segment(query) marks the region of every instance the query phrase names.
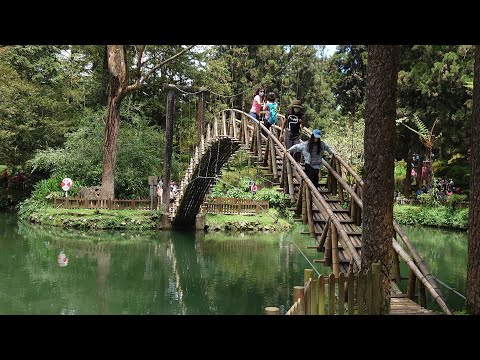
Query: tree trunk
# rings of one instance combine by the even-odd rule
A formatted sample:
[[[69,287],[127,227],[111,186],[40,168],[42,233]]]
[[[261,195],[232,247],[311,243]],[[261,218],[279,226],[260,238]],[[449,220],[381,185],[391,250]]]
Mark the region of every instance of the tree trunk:
[[[469,211],[468,250],[467,280],[466,289],[466,304],[467,312],[472,315],[480,315],[480,213],[478,209],[480,209],[480,188],[479,184],[480,180],[480,46],[477,44],[475,55],[474,78],[473,103],[473,115],[471,133],[471,149],[470,153],[471,169],[470,188]]]
[[[117,157],[117,146],[120,117],[119,111],[122,99],[125,94],[125,91],[128,84],[125,51],[123,45],[107,45],[108,61],[108,66],[110,74],[109,87],[107,120],[105,125],[102,170],[102,181],[101,198],[114,199],[115,174]]]
[[[363,244],[361,253],[362,269],[370,269],[373,262],[381,262],[380,288],[381,298],[381,314],[388,314],[390,310],[390,276],[392,261],[391,253],[392,249],[393,217],[394,169],[396,133],[395,127],[396,109],[396,95],[399,59],[399,48],[395,45],[368,45],[365,121],[364,150],[365,154],[365,183],[363,195]]]

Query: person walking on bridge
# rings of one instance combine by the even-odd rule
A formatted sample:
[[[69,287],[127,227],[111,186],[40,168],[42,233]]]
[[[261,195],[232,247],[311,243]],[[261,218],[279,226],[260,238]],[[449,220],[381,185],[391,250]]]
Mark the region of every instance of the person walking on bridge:
[[[301,143],[301,135],[302,127],[305,126],[305,114],[303,111],[301,100],[298,99],[293,101],[292,105],[287,109],[286,113],[285,118],[281,126],[280,138],[284,138],[285,147],[288,149],[293,145]],[[300,153],[293,156],[299,162],[300,160]]]
[[[321,132],[318,128],[312,131],[310,139],[308,140],[292,146],[287,150],[290,152],[300,152],[303,154],[305,165],[305,172],[316,188],[318,188],[319,184],[319,172],[321,168],[322,164],[323,152],[326,151],[331,155],[335,154],[334,153],[330,146],[321,140]]]
[[[260,111],[263,104],[263,100],[265,92],[263,88],[258,88],[255,94],[252,105],[249,115],[256,119],[256,120],[260,120]]]

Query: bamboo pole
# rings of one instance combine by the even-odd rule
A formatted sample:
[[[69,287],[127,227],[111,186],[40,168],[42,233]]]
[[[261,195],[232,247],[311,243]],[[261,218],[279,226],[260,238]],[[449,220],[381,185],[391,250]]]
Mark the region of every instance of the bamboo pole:
[[[250,148],[250,138],[249,133],[247,120],[245,116],[242,117],[243,121],[243,126],[244,132],[245,146],[248,148]]]
[[[338,192],[340,203],[342,204],[344,203],[344,199],[343,186],[341,183],[338,183]],[[336,160],[335,158],[336,167],[338,174],[339,172],[340,177],[342,177],[342,172],[340,163],[337,158]]]
[[[214,136],[217,140],[219,136],[218,128],[219,124],[218,123],[218,119],[215,115],[214,120],[214,130],[213,128],[214,134]]]
[[[296,208],[295,210],[296,214],[300,214],[302,209],[302,200],[303,202],[302,196],[303,184],[303,180],[300,182],[299,189],[297,196],[298,196],[296,202]]]
[[[418,284],[418,298],[420,306],[421,306],[424,308],[426,308],[427,307],[426,302],[426,294],[425,287],[422,282],[419,281]]]
[[[287,173],[288,189],[290,196],[290,202],[292,202],[295,200],[294,195],[294,187],[293,180],[292,169],[290,161],[287,157],[286,159]]]
[[[250,150],[254,155],[252,156],[257,156],[254,154],[257,154],[256,147],[256,133],[255,128],[251,135]]]
[[[226,136],[227,136],[226,118],[226,113],[224,110],[222,113],[222,129],[223,131],[221,135]]]
[[[332,267],[335,277],[338,277],[340,273],[339,263],[338,242],[337,230],[334,224],[331,224],[331,231],[330,229],[331,236],[332,250],[331,248],[332,256]]]
[[[444,300],[441,295],[437,292],[433,286],[417,267],[412,259],[395,239],[393,239],[393,246],[395,250],[399,255],[405,262],[410,269],[414,271],[418,279],[422,282],[425,287],[429,291],[433,298],[444,312],[449,315],[452,314]]]
[[[315,238],[315,231],[311,206],[312,202],[311,201],[311,193],[309,188],[308,187],[305,189],[306,193],[306,206],[307,218],[309,229],[309,235],[311,238]]]
[[[303,224],[307,224],[308,221],[307,216],[307,211],[306,196],[307,188],[306,184],[303,184],[302,189],[302,222]]]
[[[335,154],[334,156],[341,164],[354,178],[357,183],[362,187],[363,187],[364,183],[361,177],[353,170],[349,164],[345,162],[342,158]]]
[[[336,168],[335,170],[336,165],[335,160],[336,159],[332,158],[332,168],[331,166],[332,172],[331,170],[330,176],[332,177],[332,181],[331,184],[332,184],[331,188],[331,192],[333,195],[337,195],[338,188],[337,185],[339,181],[337,177],[334,181],[334,172],[338,178],[338,174],[336,174]]]
[[[319,240],[318,246],[318,250],[321,251],[325,244],[325,241],[327,237],[327,234],[329,230],[330,222],[330,218],[328,218],[322,232],[321,236]]]
[[[423,275],[426,277],[438,294],[443,295],[439,288],[438,284],[435,279],[431,273],[428,269],[423,259],[417,251],[414,246],[395,220],[394,219],[393,225],[396,232],[400,237],[400,238],[406,246],[410,253],[415,263],[418,267]]]
[[[359,226],[362,224],[362,215],[363,203],[362,201],[362,206],[358,206],[357,209],[355,221],[355,223],[358,227]],[[360,187],[357,186],[356,191],[358,197],[360,198],[360,196],[358,194],[360,190]]]
[[[232,109],[231,114],[231,118],[233,130],[233,138],[238,139],[238,130],[236,124],[236,120],[235,113]]]
[[[398,254],[392,249],[394,266],[395,280],[395,281],[397,285],[400,285],[401,280],[400,265]]]
[[[255,128],[256,126],[256,131],[257,149],[257,156],[258,154],[257,162],[258,166],[261,162],[262,160],[262,153],[261,142],[262,140],[260,130],[260,126],[259,122],[257,122]]]
[[[269,137],[270,145],[271,160],[272,170],[274,180],[278,179],[278,172],[276,160],[276,152],[274,144],[272,137]]]
[[[325,245],[324,260],[324,265],[327,266],[332,266],[332,237],[331,233],[332,233],[331,229],[334,224],[332,223],[330,226],[330,228],[327,234],[327,237]]]
[[[415,292],[416,282],[416,277],[413,271],[410,268],[409,273],[407,288],[407,296],[410,300],[414,301]]]
[[[207,144],[210,144],[211,140],[211,126],[209,122],[207,125],[207,129],[206,138]]]
[[[285,165],[286,167],[286,161],[284,156],[282,156],[282,169],[279,181],[280,184],[283,189],[283,193],[285,194],[289,191],[288,190],[285,185],[286,185],[286,180],[285,182],[286,176],[286,170]]]
[[[267,139],[264,154],[263,162],[263,166],[269,166],[270,173],[272,170],[269,160],[270,156],[270,140],[269,142],[267,137]]]

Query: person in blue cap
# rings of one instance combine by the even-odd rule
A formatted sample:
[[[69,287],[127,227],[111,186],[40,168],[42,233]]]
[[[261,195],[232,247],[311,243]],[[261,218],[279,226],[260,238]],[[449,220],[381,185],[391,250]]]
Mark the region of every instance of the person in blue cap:
[[[331,155],[335,154],[334,153],[330,146],[321,140],[321,131],[318,129],[314,129],[310,137],[308,140],[292,146],[287,150],[290,152],[301,152],[303,155],[305,166],[305,172],[314,185],[318,188],[319,178],[319,172],[321,168],[322,164],[323,152],[326,151]]]

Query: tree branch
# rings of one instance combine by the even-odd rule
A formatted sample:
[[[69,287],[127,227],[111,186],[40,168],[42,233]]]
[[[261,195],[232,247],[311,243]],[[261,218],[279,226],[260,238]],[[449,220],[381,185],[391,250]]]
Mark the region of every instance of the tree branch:
[[[141,61],[145,47],[147,46],[143,45],[139,45],[141,46],[136,46],[137,52],[137,62],[136,77],[136,81],[134,82],[138,82],[141,78],[141,73],[142,61]]]
[[[175,59],[181,55],[195,46],[196,45],[191,45],[174,55],[158,64],[151,69],[143,78],[139,79],[133,84],[128,86],[126,90],[128,92],[130,91],[139,89],[146,80],[150,78],[155,71],[169,62],[173,61]]]

